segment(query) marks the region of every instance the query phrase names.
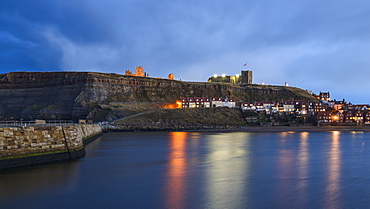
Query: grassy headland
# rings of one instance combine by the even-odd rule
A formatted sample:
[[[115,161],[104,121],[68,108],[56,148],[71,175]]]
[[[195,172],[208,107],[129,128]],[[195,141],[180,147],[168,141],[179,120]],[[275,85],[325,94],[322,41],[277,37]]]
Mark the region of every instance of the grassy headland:
[[[152,110],[123,118],[123,119],[118,120],[113,124],[123,130],[183,130],[206,129],[233,129],[246,126],[246,122],[240,109],[218,108],[192,108],[190,109],[160,109]]]

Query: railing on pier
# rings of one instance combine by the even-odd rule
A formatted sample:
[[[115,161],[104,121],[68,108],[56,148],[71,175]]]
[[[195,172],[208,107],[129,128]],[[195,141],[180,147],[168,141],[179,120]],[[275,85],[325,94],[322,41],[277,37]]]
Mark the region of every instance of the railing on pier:
[[[0,121],[0,127],[33,127],[52,126],[69,126],[74,125],[77,123],[71,120],[58,120],[36,121],[30,121],[16,120],[12,120],[10,121]]]

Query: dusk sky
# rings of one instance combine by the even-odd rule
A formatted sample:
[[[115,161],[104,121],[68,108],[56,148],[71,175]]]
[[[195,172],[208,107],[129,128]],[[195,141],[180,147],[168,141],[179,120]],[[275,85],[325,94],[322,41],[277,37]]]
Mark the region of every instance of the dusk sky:
[[[234,75],[240,73],[244,63],[248,62],[247,68],[253,71],[253,83],[262,84],[282,85],[286,82],[291,86],[311,90],[316,93],[330,91],[332,99],[345,99],[356,104],[370,103],[370,20],[370,0],[320,0],[275,0],[207,0],[158,0],[154,1],[134,0],[13,0],[0,0],[0,72],[25,71],[89,71],[124,74],[127,69],[134,71],[136,66],[144,66],[144,70],[154,77],[166,77],[170,73],[175,73],[175,79],[186,81],[205,81],[214,74],[223,74]]]

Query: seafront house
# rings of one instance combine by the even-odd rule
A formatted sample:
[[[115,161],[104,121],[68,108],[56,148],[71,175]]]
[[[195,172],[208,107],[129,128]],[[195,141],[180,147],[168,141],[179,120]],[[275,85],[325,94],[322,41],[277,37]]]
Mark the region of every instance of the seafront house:
[[[196,108],[197,106],[196,105],[195,98],[188,98],[188,104],[189,108]]]
[[[363,119],[364,117],[364,111],[360,110],[354,110],[354,115],[353,113],[354,117],[354,123],[355,121],[357,125],[362,125],[364,121]]]
[[[329,123],[329,112],[325,112],[327,111],[323,112],[318,112],[317,114],[317,118],[318,124],[327,123]]]
[[[265,102],[262,104],[266,112],[266,114],[271,114],[269,113],[273,112],[273,107],[276,111],[276,103],[274,102]]]
[[[256,111],[256,105],[255,107],[254,103],[242,103],[241,105],[241,109],[244,111]]]
[[[308,113],[308,107],[306,103],[304,102],[297,102],[299,103],[295,105],[296,111],[301,114],[303,115],[307,115]]]
[[[199,97],[197,97],[193,100],[195,100],[196,106],[197,107],[202,107],[207,108],[211,107],[211,102],[209,98]]]
[[[308,103],[308,113],[312,115],[313,115],[319,112],[326,111],[327,111],[327,107],[321,103]]]
[[[366,111],[368,112],[365,112],[364,117],[364,124],[366,125],[370,125],[370,111]]]
[[[353,123],[354,119],[353,112],[351,111],[345,111],[343,112],[344,116],[344,121],[342,122],[347,123]]]
[[[264,112],[265,110],[265,105],[264,107],[263,102],[257,102],[254,104],[256,108],[257,113],[258,112]]]
[[[330,118],[329,122],[332,123],[343,123],[344,119],[344,116],[341,111],[331,111],[330,113],[329,111]]]
[[[295,111],[295,102],[293,101],[284,101],[283,104],[285,112],[287,112],[294,113]]]
[[[223,107],[223,99],[219,97],[212,97],[211,99],[211,103],[212,107]]]
[[[345,111],[341,110],[332,110],[330,111],[322,111],[317,114],[317,122],[321,125],[370,125],[370,111],[358,110],[349,110]]]
[[[222,105],[223,103],[223,107],[235,108],[236,104],[235,106],[235,100],[234,99],[230,99],[226,98],[225,100],[224,98]]]

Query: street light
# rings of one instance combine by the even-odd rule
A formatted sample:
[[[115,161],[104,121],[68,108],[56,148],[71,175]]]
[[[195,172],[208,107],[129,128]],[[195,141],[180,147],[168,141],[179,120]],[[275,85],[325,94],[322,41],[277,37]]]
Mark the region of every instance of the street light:
[[[333,117],[334,122],[335,121],[339,120],[339,116],[335,115]]]

